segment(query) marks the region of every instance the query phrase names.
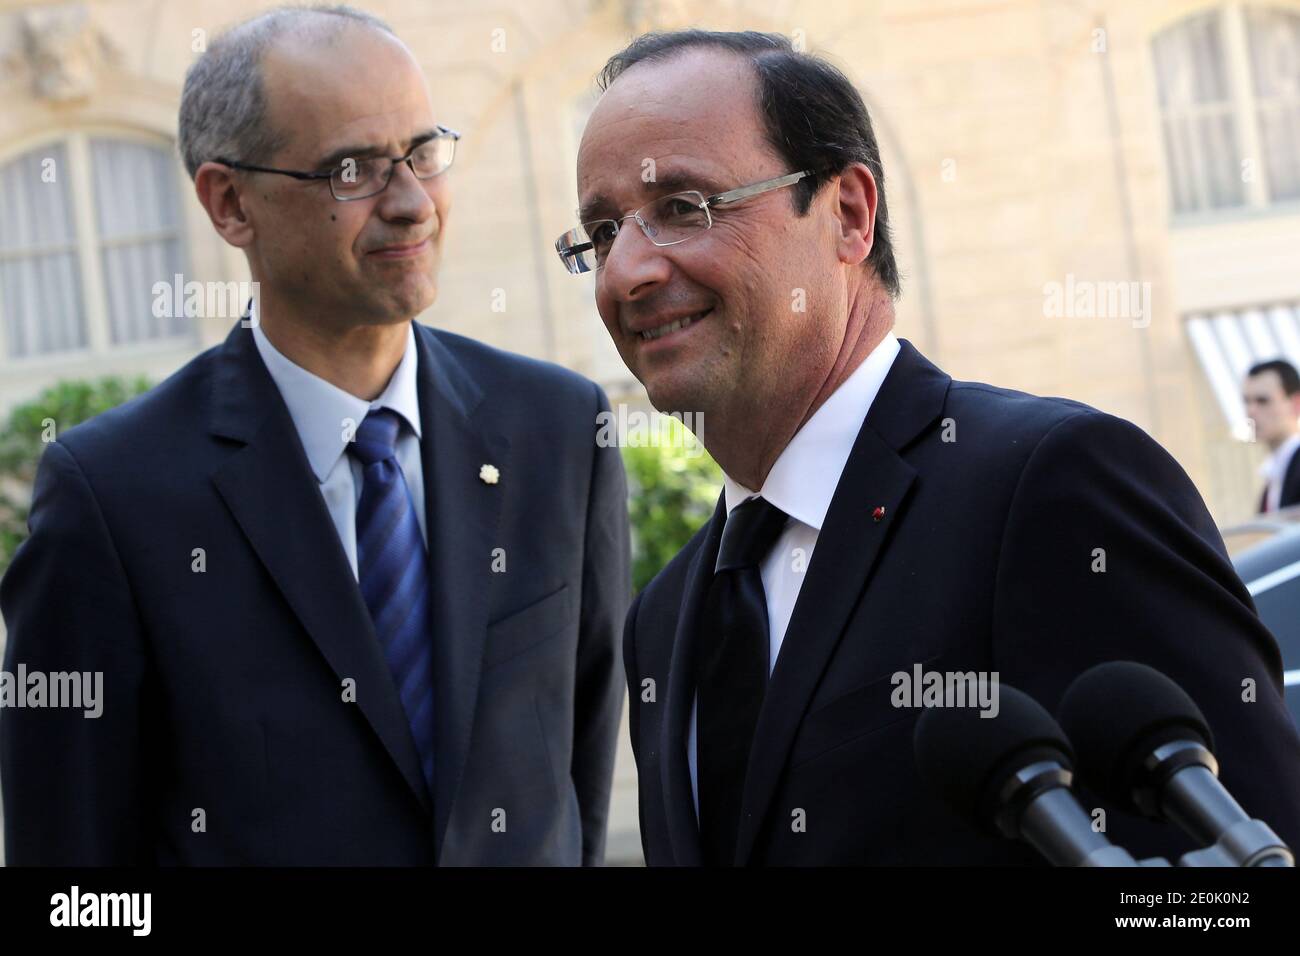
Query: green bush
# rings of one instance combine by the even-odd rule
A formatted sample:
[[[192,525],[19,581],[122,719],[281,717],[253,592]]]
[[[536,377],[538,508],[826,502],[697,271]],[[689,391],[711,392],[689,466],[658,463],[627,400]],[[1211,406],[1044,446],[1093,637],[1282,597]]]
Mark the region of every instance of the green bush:
[[[676,419],[664,419],[666,428],[658,434],[670,438],[657,446],[623,447],[622,451],[629,481],[630,498],[629,505],[633,544],[633,584],[639,592],[711,517],[722,487],[721,469]]]
[[[27,521],[31,490],[39,460],[46,447],[48,438],[116,406],[148,390],[152,384],[143,376],[132,379],[111,376],[92,381],[61,381],[41,392],[35,400],[14,407],[0,435],[0,574],[6,569],[18,546],[27,535]]]

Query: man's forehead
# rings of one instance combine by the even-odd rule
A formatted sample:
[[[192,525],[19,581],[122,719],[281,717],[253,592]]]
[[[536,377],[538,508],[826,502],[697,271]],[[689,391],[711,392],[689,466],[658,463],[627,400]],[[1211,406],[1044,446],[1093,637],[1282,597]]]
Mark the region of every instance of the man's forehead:
[[[705,156],[716,150],[720,132],[709,122],[709,117],[681,109],[661,109],[632,106],[615,112],[594,113],[584,133],[578,156],[580,175],[623,175],[630,171],[640,176],[643,164],[652,159],[656,165],[667,164],[671,157],[681,157],[684,163],[688,157]]]
[[[631,65],[611,83],[598,102],[595,112],[611,108],[621,108],[630,104],[651,107],[662,105],[688,104],[702,111],[714,106],[719,111],[730,111],[738,99],[753,99],[757,79],[753,65],[745,58],[727,51],[710,48],[685,49],[666,58],[645,60]]]
[[[622,199],[663,194],[676,188],[721,191],[737,184],[729,180],[768,148],[744,64],[725,56],[729,68],[720,72],[745,75],[745,82],[727,82],[720,74],[717,63],[686,55],[661,63],[638,64],[614,82],[596,105],[583,137],[578,156],[578,193],[584,208]]]
[[[612,139],[646,141],[713,141],[752,137],[760,125],[751,70],[742,62],[731,56],[708,58],[701,50],[665,61],[636,64],[614,82],[595,104],[583,141]]]
[[[269,114],[275,126],[290,133],[297,151],[305,150],[313,155],[348,146],[382,146],[393,140],[408,140],[424,133],[434,122],[425,79],[416,67],[390,61],[371,72],[366,83],[355,83],[355,71],[329,66],[316,57],[278,51],[265,60],[265,78]]]
[[[722,192],[737,185],[724,157],[702,145],[699,153],[686,154],[676,153],[665,156],[651,156],[608,167],[602,174],[588,177],[579,184],[580,213],[584,219],[611,217],[622,212],[627,204],[646,201],[659,196],[687,190],[697,190],[707,195]]]
[[[1269,369],[1268,370],[1249,376],[1246,381],[1246,391],[1266,396],[1283,389],[1281,379],[1276,371]]]

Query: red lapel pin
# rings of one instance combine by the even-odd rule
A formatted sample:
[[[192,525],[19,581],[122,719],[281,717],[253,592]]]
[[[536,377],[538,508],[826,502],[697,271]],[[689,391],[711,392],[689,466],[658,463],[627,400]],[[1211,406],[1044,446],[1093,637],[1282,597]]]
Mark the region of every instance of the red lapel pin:
[[[882,520],[886,514],[886,510],[884,506],[877,506],[873,511],[873,517],[874,521],[878,522]]]

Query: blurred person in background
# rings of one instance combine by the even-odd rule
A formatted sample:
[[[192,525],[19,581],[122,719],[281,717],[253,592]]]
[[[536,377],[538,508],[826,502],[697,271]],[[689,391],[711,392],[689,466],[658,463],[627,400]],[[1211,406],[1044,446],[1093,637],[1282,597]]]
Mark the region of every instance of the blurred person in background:
[[[1260,468],[1260,474],[1265,483],[1258,502],[1258,513],[1270,513],[1300,503],[1300,457],[1296,453],[1300,446],[1300,375],[1292,364],[1285,360],[1277,359],[1256,364],[1248,372],[1243,388],[1243,398],[1256,441],[1263,441],[1270,452]]]

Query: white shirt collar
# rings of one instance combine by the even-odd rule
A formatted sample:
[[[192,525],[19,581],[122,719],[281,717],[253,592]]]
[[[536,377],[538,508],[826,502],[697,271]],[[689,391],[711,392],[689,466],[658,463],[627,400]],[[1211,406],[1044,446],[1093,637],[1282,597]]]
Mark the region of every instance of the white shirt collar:
[[[1291,459],[1300,447],[1300,432],[1290,437],[1264,460],[1260,466],[1259,471],[1260,476],[1266,480],[1283,480]]]
[[[751,491],[724,474],[724,492],[728,512],[756,493],[795,519],[820,531],[838,483],[868,411],[900,349],[898,339],[890,331],[850,376],[838,387],[794,436],[773,465],[759,492]]]
[[[343,422],[351,420],[357,428],[371,409],[386,407],[402,416],[419,439],[421,431],[416,372],[418,357],[412,323],[408,323],[408,337],[404,355],[384,390],[375,400],[368,402],[343,390],[294,363],[275,348],[263,332],[254,312],[252,330],[257,347],[289,410],[309,462],[319,482],[324,482],[347,447]]]

